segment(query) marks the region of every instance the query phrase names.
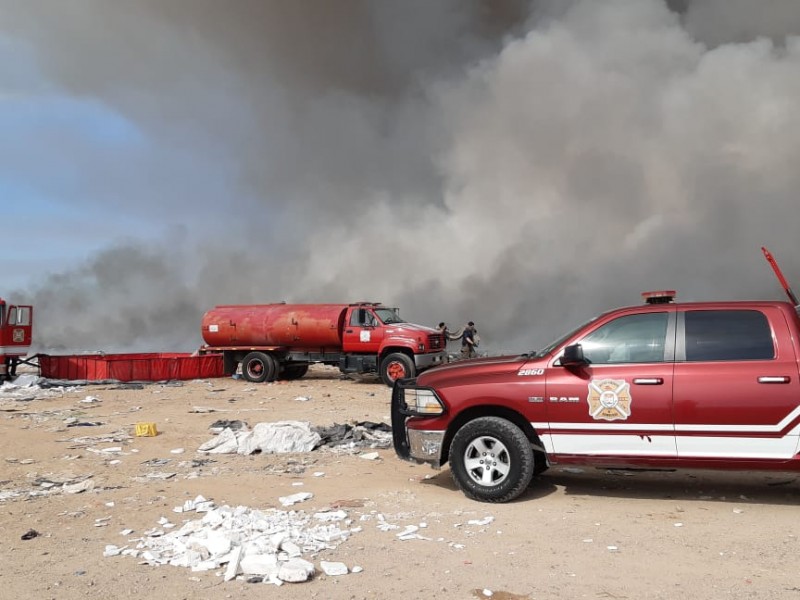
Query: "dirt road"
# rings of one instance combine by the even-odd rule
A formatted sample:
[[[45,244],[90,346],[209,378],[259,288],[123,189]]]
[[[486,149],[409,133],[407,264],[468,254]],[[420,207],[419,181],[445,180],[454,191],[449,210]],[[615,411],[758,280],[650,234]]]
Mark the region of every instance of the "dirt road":
[[[395,598],[552,598],[631,599],[800,598],[800,575],[797,570],[800,488],[796,475],[607,471],[553,467],[516,502],[497,506],[470,501],[454,488],[448,469],[440,472],[398,461],[390,448],[353,447],[284,454],[202,454],[196,449],[217,435],[208,428],[219,420],[261,423],[294,420],[321,426],[360,422],[389,423],[389,390],[378,382],[340,380],[334,370],[317,368],[301,381],[254,385],[234,379],[187,382],[178,385],[148,384],[139,389],[111,384],[0,394],[0,540],[0,586],[4,597],[69,600],[89,598],[322,598],[326,599]],[[225,582],[225,566],[204,571],[178,566],[149,564],[137,545],[204,515],[173,511],[199,495],[219,506],[236,506],[308,517],[320,512],[343,511],[347,517],[337,525],[348,533],[327,548],[303,554],[317,572],[308,582],[271,585],[243,575]],[[135,423],[155,422],[160,434],[155,437],[134,437]],[[321,561],[345,563],[349,574],[324,574]],[[288,507],[279,500],[306,491],[313,497]],[[127,548],[129,555],[104,556],[109,547]]]

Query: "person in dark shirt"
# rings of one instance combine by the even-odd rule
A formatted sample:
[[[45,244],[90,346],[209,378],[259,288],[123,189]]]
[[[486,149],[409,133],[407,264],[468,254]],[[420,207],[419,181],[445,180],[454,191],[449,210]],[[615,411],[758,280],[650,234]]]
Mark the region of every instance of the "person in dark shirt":
[[[479,340],[475,326],[474,321],[469,321],[467,325],[464,329],[461,338],[462,342],[461,353],[462,358],[473,358],[477,356],[477,353],[475,349],[478,344]]]

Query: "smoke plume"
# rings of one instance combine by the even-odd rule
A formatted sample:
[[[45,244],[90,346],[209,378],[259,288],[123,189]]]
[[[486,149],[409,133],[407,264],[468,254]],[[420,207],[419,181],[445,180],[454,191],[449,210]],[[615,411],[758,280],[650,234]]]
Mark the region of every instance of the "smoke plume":
[[[680,300],[784,298],[759,249],[768,245],[791,280],[800,270],[794,239],[800,223],[798,207],[800,134],[800,6],[792,0],[637,0],[491,1],[486,0],[289,2],[256,0],[75,0],[69,3],[1,0],[0,39],[33,64],[40,76],[35,82],[18,77],[6,94],[63,95],[113,115],[119,128],[96,142],[48,128],[22,148],[0,150],[6,168],[31,175],[39,192],[58,199],[62,212],[88,214],[88,229],[119,228],[118,241],[63,272],[49,273],[13,295],[36,304],[38,345],[46,351],[194,350],[199,344],[202,311],[222,303],[379,301],[400,307],[405,319],[426,324],[475,322],[487,349],[493,353],[532,350],[601,310],[637,302],[645,289],[676,289]],[[59,177],[41,173],[41,155],[58,155]]]

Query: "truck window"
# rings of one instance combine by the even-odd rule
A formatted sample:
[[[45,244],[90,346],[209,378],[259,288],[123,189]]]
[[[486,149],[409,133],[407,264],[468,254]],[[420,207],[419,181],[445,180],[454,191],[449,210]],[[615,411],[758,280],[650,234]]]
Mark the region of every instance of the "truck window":
[[[668,316],[667,312],[658,312],[623,316],[607,323],[588,335],[578,342],[583,346],[584,356],[593,364],[610,364],[631,363],[664,362]]]
[[[373,313],[366,309],[359,308],[351,313],[350,324],[352,326],[373,326],[377,325],[376,319]]]
[[[710,310],[706,311],[687,311],[685,315],[686,361],[755,360],[773,359],[775,354],[771,328],[766,317],[762,312],[754,310]]]
[[[17,325],[26,326],[30,324],[30,307],[17,307],[17,314],[16,319],[17,321]]]
[[[15,307],[11,307],[8,311],[8,324],[13,326],[17,324],[17,308]]]

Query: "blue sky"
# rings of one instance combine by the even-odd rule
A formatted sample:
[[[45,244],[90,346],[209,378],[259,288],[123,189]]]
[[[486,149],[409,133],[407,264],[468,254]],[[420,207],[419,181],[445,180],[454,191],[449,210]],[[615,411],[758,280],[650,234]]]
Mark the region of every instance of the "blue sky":
[[[93,162],[100,164],[114,157],[122,157],[141,148],[147,141],[137,127],[123,116],[92,99],[72,97],[45,79],[24,44],[5,39],[0,41],[0,124],[0,193],[3,221],[0,262],[3,274],[3,294],[27,286],[49,272],[59,272],[83,260],[97,250],[126,235],[135,228],[137,219],[104,205],[103,198],[91,195],[98,173],[90,168]]]

